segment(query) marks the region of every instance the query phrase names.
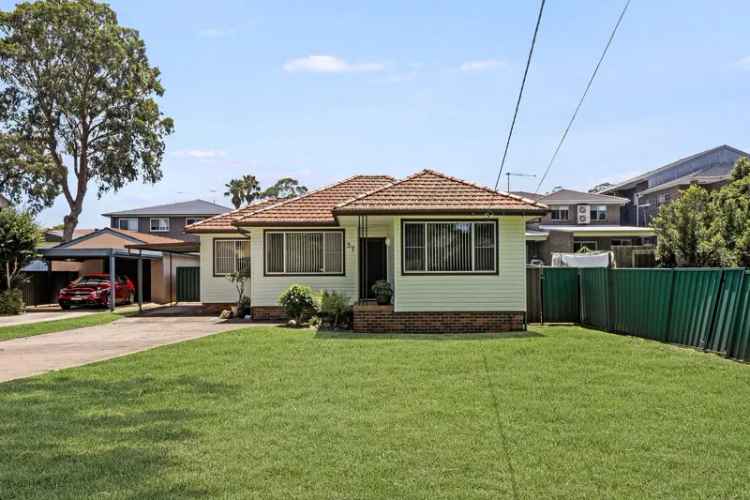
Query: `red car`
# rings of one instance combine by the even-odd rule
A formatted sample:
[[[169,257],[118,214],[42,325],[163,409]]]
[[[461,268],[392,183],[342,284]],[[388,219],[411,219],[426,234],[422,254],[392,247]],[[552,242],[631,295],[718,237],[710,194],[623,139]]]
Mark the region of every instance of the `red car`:
[[[110,276],[105,273],[83,275],[72,282],[65,288],[61,289],[58,295],[58,303],[63,310],[67,310],[76,305],[108,306],[111,288]],[[127,276],[119,276],[115,288],[115,304],[132,303],[134,300],[135,286]]]

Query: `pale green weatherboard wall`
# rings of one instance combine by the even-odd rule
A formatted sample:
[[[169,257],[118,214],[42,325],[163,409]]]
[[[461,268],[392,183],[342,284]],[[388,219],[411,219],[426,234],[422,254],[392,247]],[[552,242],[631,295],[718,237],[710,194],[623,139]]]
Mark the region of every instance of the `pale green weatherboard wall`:
[[[356,257],[357,227],[344,227],[345,233],[345,276],[264,276],[263,243],[264,228],[253,228],[249,229],[251,241],[251,264],[252,268],[251,289],[251,301],[254,306],[278,306],[278,296],[292,284],[301,284],[308,285],[316,291],[324,289],[335,290],[348,296],[352,301],[356,301],[357,279],[357,262]],[[274,227],[273,230],[314,230],[315,228],[308,227],[300,228],[280,228]],[[332,229],[330,226],[322,229]]]
[[[213,276],[213,242],[215,238],[221,239],[232,238],[240,239],[242,236],[227,234],[200,234],[200,294],[201,302],[206,303],[232,303],[237,301],[237,292],[232,283],[222,276],[216,277]]]
[[[388,276],[395,289],[394,305],[396,311],[525,311],[525,222],[523,217],[499,217],[499,275],[449,275],[401,276],[401,250],[400,217],[394,217],[392,226],[374,225],[369,228],[368,235],[372,237],[387,237],[390,241],[388,252]],[[358,277],[357,226],[345,225],[345,276],[264,276],[263,261],[263,228],[250,228],[252,276],[249,293],[254,306],[278,306],[278,296],[290,285],[296,283],[308,285],[318,292],[323,289],[336,290],[345,294],[354,302],[358,299]],[[213,277],[213,238],[228,238],[226,234],[201,234],[201,301],[205,303],[228,303],[236,301],[236,292],[232,284],[223,277]],[[487,217],[460,217],[481,220]],[[290,227],[285,229],[315,229]],[[419,217],[421,219],[446,217]]]
[[[524,216],[506,216],[496,218],[499,222],[499,274],[492,275],[401,275],[401,217],[394,219],[395,267],[395,310],[404,312],[413,311],[526,311],[525,221]],[[487,218],[477,217],[470,219],[487,220]],[[420,219],[442,217],[421,217]]]

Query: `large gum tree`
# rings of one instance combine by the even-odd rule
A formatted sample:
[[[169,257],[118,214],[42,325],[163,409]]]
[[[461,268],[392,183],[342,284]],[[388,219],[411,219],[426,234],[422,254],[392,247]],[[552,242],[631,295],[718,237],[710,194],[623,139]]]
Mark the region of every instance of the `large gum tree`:
[[[162,178],[161,163],[165,149],[164,138],[173,131],[173,120],[162,114],[155,99],[165,92],[159,80],[160,71],[149,64],[144,43],[137,31],[119,25],[116,14],[108,5],[88,0],[44,0],[17,5],[12,11],[0,12],[0,192],[16,202],[24,201],[35,211],[50,205],[62,193],[70,209],[64,220],[64,239],[70,241],[82,210],[87,192],[93,184],[99,196],[141,178],[144,182],[155,183]]]

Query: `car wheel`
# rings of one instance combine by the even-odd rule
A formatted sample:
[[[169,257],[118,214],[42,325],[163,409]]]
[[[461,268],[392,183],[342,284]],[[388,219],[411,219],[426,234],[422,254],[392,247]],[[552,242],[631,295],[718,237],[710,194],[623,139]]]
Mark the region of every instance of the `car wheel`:
[[[59,306],[60,306],[62,310],[70,310],[71,308],[71,307],[70,303],[61,301],[60,303],[59,301]]]

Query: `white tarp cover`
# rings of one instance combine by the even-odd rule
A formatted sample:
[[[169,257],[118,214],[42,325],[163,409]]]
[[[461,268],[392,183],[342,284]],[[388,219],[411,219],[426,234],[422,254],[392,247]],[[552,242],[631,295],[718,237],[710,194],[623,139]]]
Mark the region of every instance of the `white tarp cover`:
[[[610,262],[614,263],[614,257],[612,252],[591,252],[589,253],[553,253],[552,258],[552,267],[569,267],[580,268],[603,267],[605,268],[610,267]]]

